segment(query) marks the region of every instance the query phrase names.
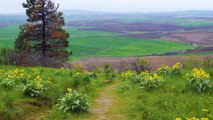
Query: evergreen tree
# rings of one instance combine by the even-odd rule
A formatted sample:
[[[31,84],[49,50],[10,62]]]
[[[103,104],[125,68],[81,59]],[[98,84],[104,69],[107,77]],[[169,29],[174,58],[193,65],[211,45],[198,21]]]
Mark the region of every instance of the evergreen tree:
[[[20,29],[21,31],[18,37],[15,42],[15,49],[24,54],[35,55],[39,55],[43,57],[45,57],[63,60],[67,60],[69,56],[68,52],[66,51],[66,47],[68,47],[68,42],[67,40],[69,36],[69,34],[64,30],[62,28],[65,24],[64,19],[61,12],[57,12],[59,5],[55,5],[55,3],[51,0],[27,0],[26,3],[23,3],[23,7],[26,8],[26,13],[28,18],[27,20],[27,24],[21,26]]]

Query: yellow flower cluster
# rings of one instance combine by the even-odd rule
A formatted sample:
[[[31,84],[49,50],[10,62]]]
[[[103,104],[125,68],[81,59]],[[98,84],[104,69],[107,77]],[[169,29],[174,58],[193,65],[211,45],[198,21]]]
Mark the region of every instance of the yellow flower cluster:
[[[207,73],[201,68],[199,69],[195,68],[192,70],[193,74],[192,72],[193,76],[194,77],[195,77],[199,79],[202,78],[209,79],[209,77],[210,77],[208,73]]]
[[[168,66],[167,65],[163,65],[157,69],[156,72],[160,74],[169,74],[170,73],[172,69]]]
[[[194,68],[191,73],[186,74],[186,78],[188,82],[188,83],[192,88],[193,89],[198,89],[196,90],[200,93],[207,90],[208,89],[210,89],[212,87],[211,82],[211,80],[209,74],[207,72],[200,68],[201,69],[195,68]]]
[[[28,82],[34,82],[34,84],[36,84],[38,88],[42,87],[43,77],[41,77],[39,71],[37,69],[33,68],[34,69],[19,69],[4,71],[6,70],[0,70],[0,77],[2,81],[2,82],[7,83],[12,83],[15,84],[13,85],[18,84],[20,83],[21,85],[23,81],[25,85],[27,81]],[[48,80],[50,80],[49,78]]]
[[[173,69],[178,69],[183,68],[183,65],[182,64],[178,62],[179,63],[174,64],[172,68]]]
[[[135,75],[135,72],[131,71],[126,71],[128,72],[123,72],[121,75],[122,78],[127,79],[129,77],[131,77]]]
[[[40,76],[36,76],[34,80],[34,81],[39,89],[40,87],[41,89],[41,86],[43,78]]]
[[[164,70],[171,70],[171,68],[170,67],[166,65],[163,65],[156,70],[159,71],[163,69]]]
[[[163,81],[162,78],[155,73],[155,74],[151,75],[147,75],[144,77],[144,81],[145,80],[155,81],[153,80]]]
[[[190,118],[186,118],[185,120],[210,120],[207,118],[199,118],[194,117]],[[177,120],[183,120],[185,119],[179,118],[174,119]]]
[[[15,69],[15,70],[8,71],[0,70],[0,75],[2,79],[7,80],[17,80],[25,77],[29,77],[25,74],[25,71],[23,70],[19,70]]]
[[[71,97],[73,96],[72,91],[74,91],[70,88],[67,89],[68,93],[68,96]]]
[[[143,79],[140,80],[142,80],[140,84],[141,86],[141,88],[148,88],[149,89],[161,87],[163,85],[163,81],[162,77],[161,77],[157,74],[156,73],[152,74],[145,72],[144,72],[139,76]]]

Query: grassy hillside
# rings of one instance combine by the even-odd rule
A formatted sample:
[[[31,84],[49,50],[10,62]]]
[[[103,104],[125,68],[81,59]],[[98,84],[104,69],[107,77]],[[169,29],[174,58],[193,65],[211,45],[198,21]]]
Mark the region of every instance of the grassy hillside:
[[[28,68],[24,68],[12,66],[0,66],[0,72],[1,76],[0,81],[0,90],[1,94],[0,99],[0,116],[1,114],[0,120],[11,120],[32,119],[42,116],[45,111],[49,110],[53,110],[57,102],[58,104],[58,99],[62,98],[67,92],[67,88],[71,88],[83,94],[87,94],[89,101],[93,101],[92,97],[93,99],[97,95],[97,91],[104,86],[101,80],[103,80],[103,76],[100,74],[98,75],[98,79],[90,77],[89,76],[90,73],[84,72],[77,68],[73,70],[56,69],[44,68],[40,67]]]
[[[213,119],[212,113],[213,109],[212,102],[212,89],[207,92],[202,93],[198,93],[196,89],[192,89],[190,85],[187,86],[188,81],[187,80],[186,73],[190,73],[192,70],[186,70],[183,75],[178,75],[178,76],[170,74],[162,76],[161,77],[163,80],[163,85],[159,87],[151,87],[149,88],[147,83],[147,87],[143,88],[140,82],[137,83],[130,79],[122,82],[118,90],[118,94],[122,99],[119,101],[124,105],[122,108],[123,112],[128,116],[128,119],[141,120],[194,120],[193,117],[197,118],[196,120],[209,120]],[[212,76],[212,69],[208,71]],[[157,82],[153,84],[157,84]]]
[[[212,113],[213,109],[212,92],[212,83],[213,72],[212,68],[204,68],[201,73],[196,69],[192,70],[188,64],[184,70],[182,64],[175,64],[172,68],[164,67],[150,73],[146,72],[142,72],[141,74],[137,74],[133,71],[128,71],[120,74],[112,71],[108,72],[97,69],[90,73],[84,70],[80,67],[76,67],[71,70],[43,68],[39,67],[29,68],[25,68],[10,66],[0,66],[0,72],[1,76],[0,83],[0,90],[1,94],[0,99],[0,120],[13,120],[41,118],[41,120],[68,120],[72,119],[79,120],[85,119],[92,120],[102,118],[110,118],[114,120],[178,120],[175,118],[183,118],[180,120],[186,120],[186,118],[207,118],[202,120],[209,120],[213,119]],[[77,114],[70,111],[68,112],[60,111],[58,107],[59,104],[64,95],[70,95],[71,99],[73,94],[66,94],[68,89],[66,88],[71,88],[78,91],[79,93],[87,94],[89,102],[92,105],[89,112],[81,112]],[[113,73],[113,78],[109,78],[111,82],[105,82],[109,74]],[[195,83],[189,84],[189,78],[197,80]],[[202,90],[199,93],[197,85],[201,83]],[[48,88],[44,83],[48,82]],[[199,79],[204,80],[203,84]],[[31,96],[37,94],[39,96]],[[47,88],[42,90],[41,88]]]
[[[90,31],[80,30],[77,28],[64,27],[69,33],[71,35],[69,39],[70,43],[68,50],[73,52],[72,60],[73,59],[78,59],[92,57],[97,57],[108,56],[112,57],[133,56],[147,55],[156,54],[161,54],[163,53],[176,51],[190,49],[191,49],[197,46],[190,46],[185,44],[179,43],[160,40],[148,40],[133,38],[131,38],[123,36],[116,35],[115,33],[106,32],[94,31]],[[12,48],[13,46],[14,41],[17,36],[19,31],[18,26],[10,26],[8,27],[4,27],[0,28],[0,42],[1,40],[0,48]]]

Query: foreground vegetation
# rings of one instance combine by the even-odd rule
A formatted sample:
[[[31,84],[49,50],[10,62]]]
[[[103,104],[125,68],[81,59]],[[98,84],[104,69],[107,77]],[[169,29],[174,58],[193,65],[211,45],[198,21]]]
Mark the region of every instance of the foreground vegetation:
[[[141,120],[202,120],[209,120],[213,119],[212,113],[213,109],[212,104],[212,82],[213,70],[208,68],[208,74],[201,69],[199,70],[194,67],[193,71],[184,69],[179,71],[178,74],[170,72],[167,72],[172,69],[168,67],[164,67],[159,69],[156,73],[145,73],[138,76],[131,72],[126,72],[123,76],[123,80],[118,90],[118,95],[126,101],[122,101],[124,113],[128,115],[128,119]],[[147,74],[148,76],[144,78],[144,74]],[[149,75],[154,74],[154,77]],[[211,82],[209,81],[211,76]]]
[[[9,120],[30,119],[34,117],[34,116],[38,117],[42,115],[45,110],[52,110],[63,96],[68,92],[66,88],[72,88],[76,90],[81,94],[87,94],[88,101],[92,100],[92,98],[96,96],[96,91],[104,85],[99,79],[103,79],[101,75],[97,76],[91,73],[83,72],[81,68],[73,70],[58,69],[42,68],[39,67],[35,68],[24,68],[9,66],[1,66],[0,90],[1,94],[0,99],[0,116],[1,114],[0,120],[4,120],[8,119]],[[80,109],[79,113],[82,110]]]
[[[184,66],[180,63],[175,64],[173,67],[165,66],[159,67],[158,70],[151,72],[143,70],[148,69],[146,60],[141,58],[140,67],[143,72],[131,70],[120,73],[114,71],[109,65],[105,65],[104,69],[96,68],[91,72],[88,72],[78,65],[74,66],[71,70],[62,69],[54,69],[38,67],[30,68],[25,68],[10,66],[0,66],[0,90],[1,94],[0,99],[0,120],[8,120],[31,119],[35,117],[35,116],[45,120],[58,120],[92,118],[96,118],[96,114],[92,114],[91,110],[94,106],[94,102],[100,91],[110,85],[113,85],[117,89],[111,89],[100,94],[112,94],[112,96],[116,95],[115,99],[116,103],[111,106],[110,110],[117,114],[122,115],[122,117],[117,119],[152,120],[194,120],[195,118],[199,120],[209,120],[213,119],[212,113],[213,109],[212,103],[213,91],[213,76],[212,61],[211,59],[203,61],[189,60]],[[110,111],[107,117],[111,117],[113,116]]]

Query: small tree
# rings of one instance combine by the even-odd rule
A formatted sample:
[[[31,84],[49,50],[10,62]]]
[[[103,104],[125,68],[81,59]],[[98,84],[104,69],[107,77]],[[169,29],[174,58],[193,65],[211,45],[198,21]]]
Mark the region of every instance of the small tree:
[[[51,1],[53,0],[27,0],[27,2],[22,4],[25,9],[26,7],[26,13],[28,17],[27,22],[28,20],[28,23],[20,27],[21,32],[15,42],[15,49],[24,55],[32,55],[43,56],[40,58],[51,58],[63,61],[67,60],[70,54],[66,51],[66,47],[68,47],[68,42],[67,40],[69,36],[69,34],[64,30],[62,28],[65,24],[64,19],[61,12],[57,12],[59,5],[56,6],[54,2]]]

